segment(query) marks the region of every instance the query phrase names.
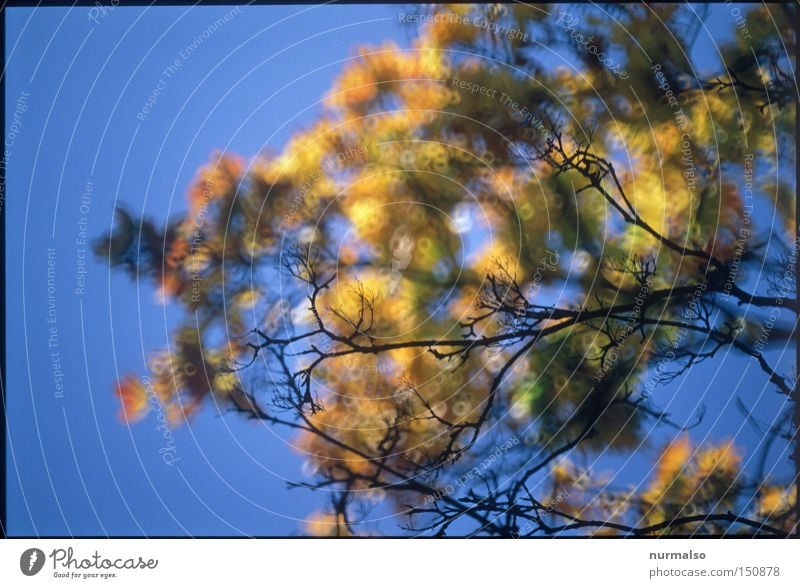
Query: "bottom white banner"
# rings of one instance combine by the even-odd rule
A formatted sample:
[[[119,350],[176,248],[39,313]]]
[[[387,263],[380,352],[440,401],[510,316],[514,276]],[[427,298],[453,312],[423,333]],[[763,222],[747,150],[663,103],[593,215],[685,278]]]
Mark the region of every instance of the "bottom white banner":
[[[255,539],[11,539],[0,541],[0,576],[2,586],[166,586],[195,580],[204,586],[221,581],[246,585],[281,586],[317,582],[326,588],[396,587],[445,585],[471,587],[495,586],[499,583],[540,585],[557,582],[579,587],[581,582],[619,587],[666,586],[754,586],[766,588],[800,585],[798,546],[796,540],[551,540]]]

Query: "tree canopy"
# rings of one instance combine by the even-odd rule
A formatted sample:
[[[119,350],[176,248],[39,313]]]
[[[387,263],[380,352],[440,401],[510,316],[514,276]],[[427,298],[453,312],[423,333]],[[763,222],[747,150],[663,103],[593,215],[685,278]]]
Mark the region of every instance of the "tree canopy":
[[[119,209],[112,232],[96,242],[96,254],[136,278],[152,279],[159,296],[180,303],[186,313],[168,348],[152,353],[147,383],[132,373],[117,383],[122,418],[133,422],[147,413],[150,386],[175,427],[206,405],[291,431],[315,478],[304,487],[330,491],[330,509],[309,515],[309,534],[373,534],[367,513],[377,502],[397,513],[397,527],[383,532],[505,536],[601,534],[791,533],[797,523],[796,480],[743,469],[746,449],[724,439],[692,440],[688,423],[672,422],[658,392],[699,364],[729,353],[753,363],[786,407],[763,430],[766,447],[781,444],[796,473],[798,428],[795,355],[797,234],[794,179],[796,126],[795,5],[767,5],[723,11],[730,39],[713,46],[725,67],[708,77],[695,62],[693,48],[704,31],[704,8],[687,5],[436,5],[403,18],[414,38],[406,49],[392,42],[358,49],[324,97],[315,122],[296,133],[280,152],[248,155],[214,153],[187,190],[188,210],[164,225]],[[638,454],[662,428],[673,433],[635,485],[621,487],[603,475],[600,457]]]

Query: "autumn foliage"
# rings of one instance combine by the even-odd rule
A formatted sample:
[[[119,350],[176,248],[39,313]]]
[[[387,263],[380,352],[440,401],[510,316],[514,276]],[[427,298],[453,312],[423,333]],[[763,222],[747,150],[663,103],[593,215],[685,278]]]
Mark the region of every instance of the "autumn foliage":
[[[329,510],[311,515],[303,531],[315,534],[373,534],[375,527],[359,526],[358,503],[387,500],[403,531],[507,536],[568,533],[787,533],[795,523],[796,487],[791,479],[754,479],[742,466],[750,450],[725,439],[697,440],[665,414],[658,392],[724,347],[762,371],[774,390],[796,400],[792,368],[757,353],[765,314],[780,306],[785,327],[773,329],[771,343],[791,350],[797,309],[795,288],[782,281],[796,236],[793,180],[775,169],[794,166],[795,102],[782,84],[794,67],[793,9],[757,5],[747,12],[751,40],[735,34],[719,48],[728,69],[702,78],[687,52],[689,5],[618,5],[612,8],[511,5],[493,6],[445,5],[420,14],[408,49],[393,43],[357,48],[334,82],[314,123],[296,133],[281,151],[251,157],[215,152],[188,188],[186,211],[163,227],[120,210],[112,232],[97,243],[97,255],[154,283],[157,296],[183,305],[187,322],[175,330],[170,349],[152,353],[148,387],[131,374],[117,384],[124,420],[144,418],[155,397],[175,427],[205,406],[289,428],[319,486],[336,490]],[[597,459],[635,454],[651,460],[634,483],[620,486]],[[624,81],[578,42],[558,12],[568,9],[587,36],[625,65]],[[788,416],[774,436],[791,449],[796,429]],[[529,35],[499,35],[472,22],[496,22]]]

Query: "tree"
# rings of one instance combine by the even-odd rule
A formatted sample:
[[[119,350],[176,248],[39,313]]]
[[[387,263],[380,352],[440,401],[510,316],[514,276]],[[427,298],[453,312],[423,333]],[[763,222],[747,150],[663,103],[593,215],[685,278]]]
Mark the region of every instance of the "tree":
[[[332,490],[330,510],[311,517],[309,532],[341,535],[367,532],[360,523],[370,502],[386,497],[409,533],[506,536],[606,533],[629,535],[736,533],[784,535],[797,531],[797,478],[780,480],[742,469],[742,450],[724,439],[698,446],[659,405],[661,386],[720,354],[735,353],[753,362],[787,407],[763,428],[766,449],[784,443],[799,471],[797,379],[795,364],[797,226],[793,179],[795,148],[794,5],[760,6],[730,18],[733,40],[718,47],[727,67],[711,78],[700,77],[690,56],[701,18],[690,5],[536,6],[445,6],[404,17],[416,33],[412,47],[363,48],[333,84],[317,122],[294,136],[282,152],[247,161],[230,153],[215,153],[188,191],[188,211],[163,227],[120,210],[113,231],[97,242],[97,254],[137,277],[146,276],[187,311],[185,325],[175,331],[172,345],[151,358],[152,385],[175,426],[206,403],[294,431],[317,480],[305,488]],[[677,429],[637,487],[612,487],[591,462],[606,453],[636,454],[656,429]],[[136,420],[147,411],[144,387],[135,375],[117,384],[125,419]]]

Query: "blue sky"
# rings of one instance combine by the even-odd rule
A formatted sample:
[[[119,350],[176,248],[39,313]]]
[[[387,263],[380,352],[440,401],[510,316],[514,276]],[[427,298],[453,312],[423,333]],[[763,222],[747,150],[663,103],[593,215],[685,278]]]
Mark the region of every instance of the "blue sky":
[[[144,374],[146,352],[164,346],[179,309],[156,304],[150,284],[137,285],[120,272],[111,272],[87,253],[85,293],[78,295],[82,232],[92,240],[109,228],[115,206],[123,203],[134,212],[162,220],[184,210],[184,191],[193,175],[215,149],[230,150],[251,157],[263,150],[280,150],[287,138],[319,113],[318,102],[355,46],[393,38],[404,45],[408,34],[397,21],[401,7],[361,6],[327,7],[281,6],[243,8],[212,34],[202,36],[230,7],[116,8],[90,21],[90,7],[7,10],[6,128],[12,123],[16,104],[19,130],[10,149],[7,195],[8,447],[7,506],[10,535],[231,535],[246,534],[289,535],[300,531],[298,520],[325,503],[325,495],[286,489],[286,480],[303,480],[302,459],[288,447],[291,437],[283,431],[206,411],[191,423],[173,431],[176,464],[168,467],[163,459],[164,438],[152,413],[143,423],[128,427],[117,420],[118,403],[111,386],[120,375],[132,371]],[[696,403],[685,400],[687,386],[705,392],[710,381],[719,389],[761,390],[765,380],[754,366],[736,356],[694,370],[673,412],[676,419],[689,418]],[[755,447],[760,439],[748,428],[738,431],[742,418],[727,395],[703,394],[710,418],[696,431],[697,437],[731,435],[742,447]],[[774,414],[777,394],[768,388],[758,410]],[[150,112],[143,113],[149,96],[160,86],[160,93]],[[626,466],[637,467],[653,458],[652,450]],[[56,377],[62,377],[63,397],[56,394]],[[678,391],[678,384],[665,389],[663,399]],[[606,467],[622,468],[612,457]],[[52,290],[48,299],[48,260]],[[167,77],[164,68],[179,63]],[[393,522],[383,530],[397,532]]]

